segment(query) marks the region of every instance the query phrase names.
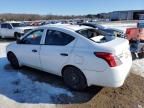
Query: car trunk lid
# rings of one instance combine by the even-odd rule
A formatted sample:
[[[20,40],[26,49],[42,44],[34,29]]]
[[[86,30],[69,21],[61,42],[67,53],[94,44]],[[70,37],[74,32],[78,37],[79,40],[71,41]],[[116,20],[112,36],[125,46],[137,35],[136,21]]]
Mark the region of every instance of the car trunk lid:
[[[121,38],[116,38],[112,40],[107,42],[101,43],[99,43],[100,45],[107,48],[107,49],[111,49],[110,50],[108,50],[112,52],[108,52],[111,53],[118,57],[122,62],[126,62],[126,60],[130,57],[131,57],[129,46],[129,44],[128,40]]]

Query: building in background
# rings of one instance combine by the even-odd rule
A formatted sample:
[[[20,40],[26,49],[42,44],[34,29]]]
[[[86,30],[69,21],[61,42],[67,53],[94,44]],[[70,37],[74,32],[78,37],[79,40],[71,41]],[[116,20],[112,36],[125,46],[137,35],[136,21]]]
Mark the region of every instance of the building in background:
[[[111,21],[115,21],[128,20],[144,20],[144,10],[130,10],[126,11],[117,11],[111,12],[109,13],[110,19]]]

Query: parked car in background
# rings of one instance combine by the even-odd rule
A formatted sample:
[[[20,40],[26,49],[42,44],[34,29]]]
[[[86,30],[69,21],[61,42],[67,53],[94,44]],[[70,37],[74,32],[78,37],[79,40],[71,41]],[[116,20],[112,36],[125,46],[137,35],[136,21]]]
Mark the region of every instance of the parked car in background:
[[[19,38],[20,37],[30,30],[34,29],[34,27],[25,26],[23,23],[19,22],[4,22],[6,23],[1,23],[0,26],[0,37],[3,38]]]
[[[83,25],[95,28],[96,29],[103,31],[111,35],[113,35],[117,37],[124,37],[124,35],[123,31],[118,29],[112,28],[107,28],[101,25],[94,23],[82,23],[79,25]]]
[[[133,59],[138,58],[136,57],[143,58],[144,58],[144,21],[139,21],[137,24],[137,28],[128,28],[126,31],[126,37],[129,41],[130,43],[130,47],[133,57]]]
[[[84,90],[87,86],[96,85],[110,87],[118,87],[122,86],[130,70],[132,64],[132,60],[131,55],[129,49],[129,45],[128,40],[121,38],[116,38],[111,40],[107,40],[104,36],[97,34],[97,30],[87,26],[71,25],[53,25],[47,26],[37,28],[27,33],[16,42],[18,43],[13,43],[7,46],[6,50],[7,52],[7,57],[9,61],[14,68],[19,68],[24,65],[41,70],[52,73],[53,74],[58,75],[63,77],[65,83],[71,88],[77,90]]]

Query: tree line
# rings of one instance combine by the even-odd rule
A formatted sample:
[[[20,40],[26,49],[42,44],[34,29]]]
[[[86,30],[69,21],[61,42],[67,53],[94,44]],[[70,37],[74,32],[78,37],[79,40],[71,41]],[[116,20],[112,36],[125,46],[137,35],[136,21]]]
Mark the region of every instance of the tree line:
[[[85,15],[64,15],[66,16],[62,15],[45,15],[31,14],[17,14],[7,13],[5,14],[0,14],[0,20],[3,21],[26,21],[41,20],[53,20],[64,19],[68,19],[83,18],[105,18],[105,16],[101,15],[102,14],[92,15],[93,14]]]

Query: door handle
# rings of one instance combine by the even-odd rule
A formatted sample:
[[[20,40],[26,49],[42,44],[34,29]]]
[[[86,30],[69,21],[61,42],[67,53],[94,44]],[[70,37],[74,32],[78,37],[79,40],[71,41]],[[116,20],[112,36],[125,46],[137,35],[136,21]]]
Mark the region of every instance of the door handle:
[[[62,53],[59,55],[64,56],[68,56],[68,54],[66,53]]]
[[[38,51],[35,49],[33,49],[32,52],[35,53]]]

